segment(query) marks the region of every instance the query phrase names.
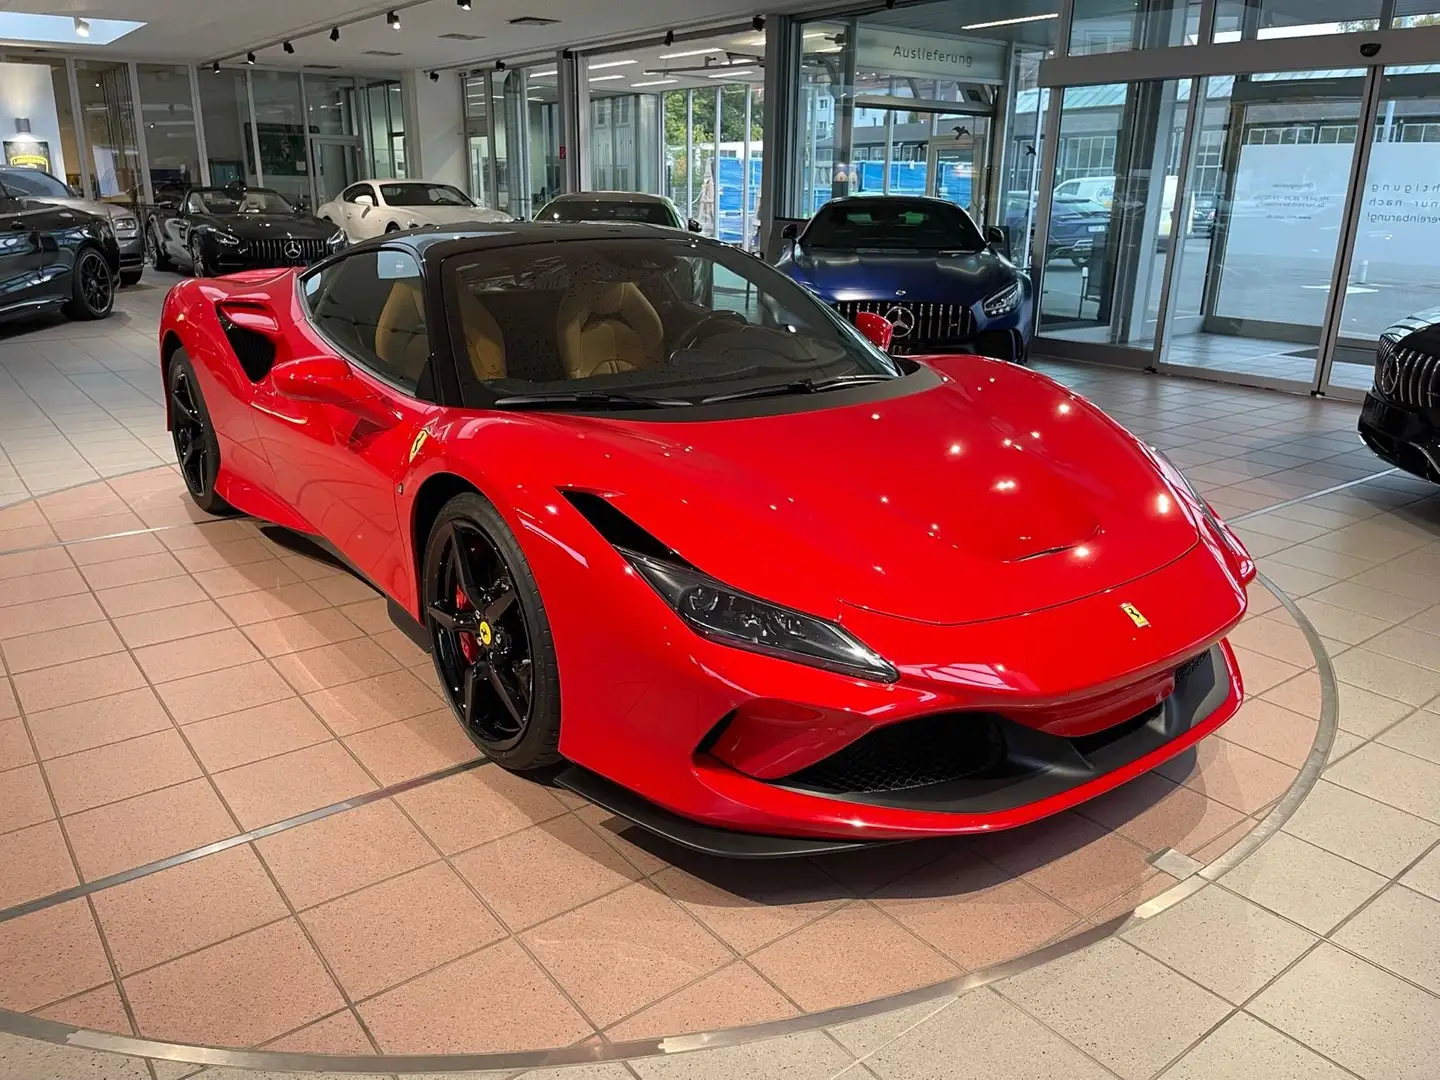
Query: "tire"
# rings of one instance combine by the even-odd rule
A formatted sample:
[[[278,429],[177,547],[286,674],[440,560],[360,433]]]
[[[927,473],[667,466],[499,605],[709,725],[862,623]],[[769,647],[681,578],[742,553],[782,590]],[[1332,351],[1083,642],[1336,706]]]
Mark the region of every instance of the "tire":
[[[401,228],[398,223],[391,221],[393,222],[388,223],[385,229],[386,233],[398,232]]]
[[[156,231],[152,228],[147,233],[147,246],[152,268],[159,273],[174,270],[174,263],[165,252],[164,247]]]
[[[71,319],[88,321],[104,318],[110,314],[114,303],[116,285],[115,279],[103,254],[98,248],[87,246],[77,250],[71,276],[71,300],[64,305],[64,313]]]
[[[219,470],[220,456],[218,440],[188,355],[181,349],[173,354],[166,371],[166,384],[170,410],[172,436],[181,473],[192,500],[205,512],[219,516],[234,513],[229,504],[215,493],[214,483]]]
[[[559,677],[550,627],[534,577],[514,536],[494,507],[478,494],[464,492],[443,506],[425,543],[421,585],[425,624],[431,637],[432,653],[443,691],[467,735],[491,760],[516,773],[540,770],[559,762],[560,712]],[[457,552],[467,565],[462,573],[455,560]]]
[[[197,238],[192,237],[188,248],[191,259],[191,276],[199,278],[215,276],[204,259],[202,242]]]
[[[126,287],[134,286],[141,281],[143,274],[143,270],[122,271],[119,277],[120,285]]]

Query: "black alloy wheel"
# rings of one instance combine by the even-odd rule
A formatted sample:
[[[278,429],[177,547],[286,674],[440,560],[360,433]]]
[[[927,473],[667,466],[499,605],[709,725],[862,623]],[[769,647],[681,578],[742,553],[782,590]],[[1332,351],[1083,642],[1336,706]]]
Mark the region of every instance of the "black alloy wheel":
[[[536,587],[512,534],[491,505],[478,495],[464,494],[453,499],[441,512],[426,546],[424,576],[425,622],[430,633],[435,666],[448,699],[472,741],[497,763],[517,771],[543,768],[559,761],[558,679],[548,623]]]
[[[205,260],[203,240],[197,235],[192,235],[188,248],[191,259],[191,268],[193,277],[210,277],[214,276],[213,270]]]
[[[230,512],[229,504],[215,493],[214,485],[219,468],[219,445],[190,361],[182,350],[172,357],[167,376],[171,432],[181,473],[193,501],[206,512],[219,515]]]
[[[78,251],[72,273],[72,299],[66,306],[65,312],[69,317],[82,320],[91,320],[103,318],[109,315],[113,307],[115,296],[115,281],[104,255],[97,248],[85,247]]]
[[[172,262],[164,250],[163,244],[153,228],[146,230],[146,252],[152,268],[158,272],[168,271],[174,268]]]

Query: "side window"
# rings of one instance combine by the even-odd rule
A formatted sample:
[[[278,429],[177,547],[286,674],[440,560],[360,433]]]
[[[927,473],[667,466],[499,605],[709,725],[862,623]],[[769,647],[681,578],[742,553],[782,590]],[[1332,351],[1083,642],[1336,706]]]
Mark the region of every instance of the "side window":
[[[356,184],[347,188],[342,192],[340,197],[342,201],[353,202],[355,198],[358,194],[366,193],[366,186],[362,184]]]
[[[430,350],[424,311],[422,280],[419,265],[411,254],[391,248],[352,254],[303,279],[302,287],[313,322],[322,333],[356,362],[413,395],[427,396],[429,379],[427,368]]]

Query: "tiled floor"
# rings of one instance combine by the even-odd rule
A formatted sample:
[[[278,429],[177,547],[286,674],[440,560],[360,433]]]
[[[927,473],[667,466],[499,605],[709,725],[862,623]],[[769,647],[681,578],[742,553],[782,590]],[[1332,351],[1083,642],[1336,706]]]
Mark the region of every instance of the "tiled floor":
[[[1042,827],[964,844],[892,848],[816,866],[720,865],[628,844],[604,812],[486,765],[0,923],[0,1006],[87,1028],[308,1053],[373,1054],[552,1046],[736,1026],[854,1002],[976,970],[1125,913],[1176,881],[1146,860],[1165,847],[1195,859],[1167,865],[1181,875],[1229,850],[1285,792],[1316,735],[1321,689],[1305,639],[1281,605],[1257,588],[1251,617],[1234,637],[1252,700],[1240,717],[1186,760]],[[1340,680],[1340,724],[1326,774],[1278,835],[1221,879],[1118,936],[977,990],[827,1029],[716,1050],[567,1069],[570,1080],[670,1077],[1237,1077],[1432,1077],[1440,1043],[1440,496],[1387,470],[1354,442],[1352,406],[1087,368],[1047,367],[1167,451],[1239,526],[1263,566],[1322,633]],[[121,469],[105,444],[68,434],[68,409],[163,456],[157,392],[117,349],[148,358],[157,294],[125,293],[130,323],[24,332],[0,343],[0,447],[15,416],[64,453],[15,461],[0,523],[0,909],[468,760],[473,754],[434,695],[427,661],[384,621],[382,603],[364,586],[246,521],[197,523],[170,468]],[[197,1067],[121,1058],[0,1035],[0,1076],[186,1076]],[[74,348],[105,369],[68,372],[47,357]]]

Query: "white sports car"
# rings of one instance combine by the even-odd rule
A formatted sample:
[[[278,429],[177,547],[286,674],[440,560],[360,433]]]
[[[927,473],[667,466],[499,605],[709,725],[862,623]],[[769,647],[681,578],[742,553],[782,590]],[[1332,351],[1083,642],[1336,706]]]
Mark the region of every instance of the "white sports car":
[[[453,225],[468,222],[494,223],[514,220],[508,214],[478,206],[463,192],[451,185],[420,180],[367,180],[350,185],[336,198],[321,205],[316,212],[317,216],[340,226],[352,243],[394,231],[430,225]]]

